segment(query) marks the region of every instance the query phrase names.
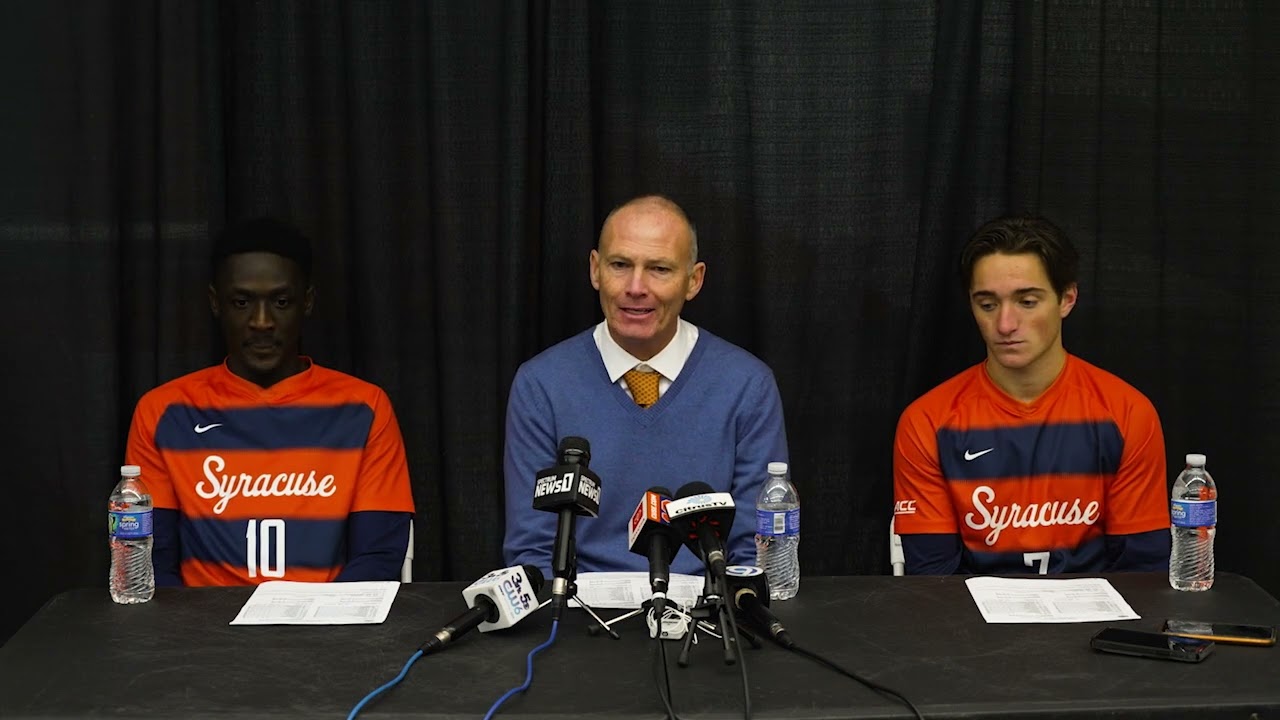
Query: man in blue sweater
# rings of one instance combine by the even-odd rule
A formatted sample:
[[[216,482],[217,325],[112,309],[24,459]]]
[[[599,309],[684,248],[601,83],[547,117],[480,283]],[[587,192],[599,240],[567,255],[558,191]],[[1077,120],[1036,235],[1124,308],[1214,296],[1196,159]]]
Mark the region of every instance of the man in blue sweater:
[[[627,550],[627,522],[646,489],[656,485],[676,491],[688,482],[700,481],[732,494],[738,511],[726,544],[730,564],[754,564],[754,504],[770,461],[788,461],[781,401],[771,369],[751,354],[679,318],[682,305],[699,294],[707,266],[697,260],[696,231],[681,208],[666,197],[644,195],[617,208],[605,219],[596,249],[590,253],[590,280],[598,291],[605,321],[544,351],[519,367],[511,388],[507,413],[505,452],[506,524],[504,554],[507,564],[528,563],[549,571],[557,516],[531,508],[537,471],[558,464],[557,449],[561,437],[580,436],[591,442],[591,467],[603,480],[599,518],[580,518],[575,529],[579,571],[645,571],[647,558]],[[672,564],[672,572],[702,574],[702,564],[691,552],[682,549]]]

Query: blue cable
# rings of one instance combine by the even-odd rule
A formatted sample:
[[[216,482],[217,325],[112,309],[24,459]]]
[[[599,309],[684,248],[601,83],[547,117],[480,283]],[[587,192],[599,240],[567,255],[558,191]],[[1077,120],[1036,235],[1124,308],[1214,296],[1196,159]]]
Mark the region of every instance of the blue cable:
[[[531,684],[533,671],[533,659],[536,654],[553,644],[556,637],[559,620],[554,620],[552,626],[551,632],[547,641],[533,649],[527,657],[527,671],[526,678],[523,684],[509,690],[494,703],[484,717],[484,720],[490,720],[502,704],[516,693],[526,691]]]
[[[346,720],[353,720],[362,708],[376,696],[403,680],[411,666],[424,654],[422,650],[418,650],[410,658],[396,677],[382,686],[376,689],[364,697],[351,711]]]

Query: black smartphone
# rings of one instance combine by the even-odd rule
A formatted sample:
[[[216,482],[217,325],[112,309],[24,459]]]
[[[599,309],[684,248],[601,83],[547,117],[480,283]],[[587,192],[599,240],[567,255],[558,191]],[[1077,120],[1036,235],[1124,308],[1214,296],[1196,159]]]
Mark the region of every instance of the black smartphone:
[[[1164,622],[1163,632],[1169,634],[1215,641],[1226,644],[1240,644],[1264,646],[1276,645],[1277,635],[1276,627],[1271,626],[1200,621],[1176,619],[1169,619]]]
[[[1155,632],[1149,632],[1113,627],[1101,629],[1092,638],[1089,645],[1096,651],[1185,662],[1200,662],[1211,653],[1214,646],[1214,641]]]

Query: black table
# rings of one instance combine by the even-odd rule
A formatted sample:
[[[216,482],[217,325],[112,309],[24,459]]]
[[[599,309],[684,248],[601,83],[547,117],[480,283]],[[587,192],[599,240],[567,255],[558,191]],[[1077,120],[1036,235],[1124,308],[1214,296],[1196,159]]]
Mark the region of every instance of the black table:
[[[161,589],[147,605],[121,607],[111,602],[105,589],[74,590],[52,598],[0,651],[0,718],[344,718],[363,697],[396,676],[419,644],[465,608],[459,593],[466,583],[418,583],[402,586],[387,622],[376,626],[229,626],[251,588]],[[858,577],[804,577],[799,597],[775,607],[800,645],[904,694],[929,718],[1280,718],[1280,649],[1219,645],[1211,658],[1197,665],[1100,654],[1089,650],[1088,639],[1103,624],[985,624],[960,578]],[[654,685],[654,643],[638,618],[618,625],[622,640],[587,635],[587,616],[575,609],[562,622],[555,644],[535,658],[532,687],[503,704],[496,718],[662,718],[664,713]],[[439,654],[418,659],[404,680],[362,709],[359,718],[482,718],[497,697],[524,680],[527,652],[547,639],[552,623],[545,610],[513,628],[493,633],[470,633]],[[755,650],[744,644],[754,718],[911,718],[905,707],[811,661],[770,644]],[[1143,619],[1113,624],[1155,630],[1165,616],[1280,625],[1280,604],[1246,577],[1222,573],[1209,593],[1184,593],[1171,590],[1163,573],[1107,576]],[[697,645],[686,668],[675,665],[679,642],[667,644],[676,711],[688,720],[743,717],[739,669],[725,665],[717,642]]]

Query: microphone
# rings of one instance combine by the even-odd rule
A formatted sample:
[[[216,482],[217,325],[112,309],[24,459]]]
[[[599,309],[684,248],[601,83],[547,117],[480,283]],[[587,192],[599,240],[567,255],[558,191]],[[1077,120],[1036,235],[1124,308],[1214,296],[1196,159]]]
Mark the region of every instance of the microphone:
[[[690,549],[703,561],[712,577],[724,579],[726,567],[726,559],[723,541],[728,535],[734,520],[735,506],[732,495],[727,492],[715,492],[707,483],[696,481],[682,485],[674,500],[666,505],[671,524],[681,533]]]
[[[544,584],[543,573],[534,565],[523,565],[492,571],[482,577],[463,590],[463,596],[470,609],[449,622],[419,649],[426,653],[441,648],[469,631],[478,627],[481,632],[507,628],[522,620],[539,607],[536,596]]]
[[[768,608],[770,595],[767,577],[762,569],[755,566],[734,565],[728,567],[726,571],[727,582],[734,607],[740,611],[758,627],[765,630],[775,642],[791,650],[795,645],[788,632],[777,617]]]
[[[667,511],[667,505],[670,501],[671,491],[664,487],[654,486],[645,491],[628,524],[628,548],[631,552],[646,556],[649,562],[649,578],[652,591],[652,602],[655,613],[661,619],[666,600],[670,577],[670,564],[680,549],[682,539],[678,530],[671,526]]]
[[[553,616],[557,621],[567,601],[568,590],[576,575],[575,521],[578,514],[597,518],[599,514],[601,479],[588,468],[591,455],[588,441],[582,437],[569,436],[562,439],[559,447],[560,465],[537,472],[532,508],[558,513],[557,529],[552,556],[552,582]]]

